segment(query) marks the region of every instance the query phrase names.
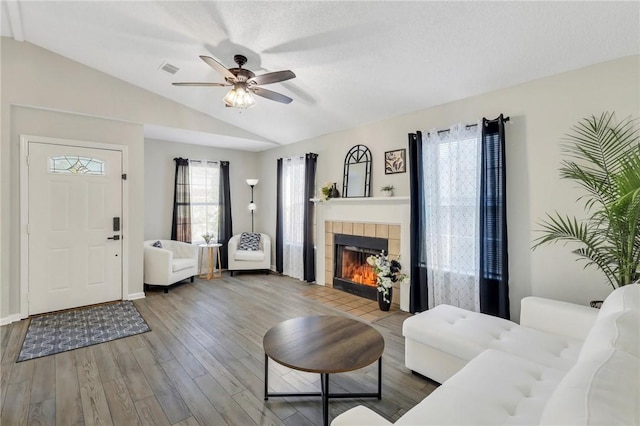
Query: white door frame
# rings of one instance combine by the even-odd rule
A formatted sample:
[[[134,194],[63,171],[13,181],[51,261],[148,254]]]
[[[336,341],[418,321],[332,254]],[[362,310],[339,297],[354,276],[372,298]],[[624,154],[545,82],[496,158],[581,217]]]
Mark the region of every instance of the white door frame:
[[[27,135],[20,135],[20,247],[20,319],[28,318],[29,262],[29,240],[27,230],[29,214],[29,196],[28,147],[29,142],[41,143],[53,145],[61,145],[117,151],[122,152],[122,174],[128,174],[128,147],[124,145],[112,144],[75,140],[37,136]],[[122,242],[122,300],[126,300],[129,293],[129,255],[129,236],[128,232],[129,216],[128,202],[129,194],[128,181],[122,179],[122,224],[121,228]]]

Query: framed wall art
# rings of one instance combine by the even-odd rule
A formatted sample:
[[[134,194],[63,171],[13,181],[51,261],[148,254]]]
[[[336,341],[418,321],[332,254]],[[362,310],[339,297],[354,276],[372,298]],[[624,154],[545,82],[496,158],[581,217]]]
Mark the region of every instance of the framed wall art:
[[[398,149],[391,151],[385,151],[385,174],[406,173],[406,149]]]

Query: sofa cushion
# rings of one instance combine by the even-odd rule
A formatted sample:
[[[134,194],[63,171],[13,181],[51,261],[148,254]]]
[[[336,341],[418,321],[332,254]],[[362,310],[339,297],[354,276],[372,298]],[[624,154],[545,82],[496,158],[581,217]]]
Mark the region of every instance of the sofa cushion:
[[[259,262],[263,261],[265,257],[265,253],[262,251],[237,250],[234,255],[234,259],[237,261],[250,261]]]
[[[240,240],[238,246],[238,250],[254,251],[258,251],[259,249],[261,234],[259,233],[251,233],[243,232],[240,237]]]
[[[388,426],[393,424],[391,423],[376,413],[364,406],[357,406],[339,415],[331,422],[331,426]]]
[[[567,374],[553,393],[544,409],[541,420],[541,425],[640,425],[640,380],[640,359],[630,353],[611,348],[590,353],[579,361]]]
[[[450,354],[468,362],[488,348],[496,349],[519,356],[546,366],[568,369],[574,364],[579,354],[582,342],[578,340],[542,332],[522,326],[507,320],[458,308],[450,305],[439,305],[432,309],[416,315],[403,322],[403,335],[408,338]]]
[[[443,304],[409,318],[403,322],[403,336],[446,352],[465,360],[471,360],[488,347],[488,342],[496,337],[502,332],[510,330],[515,324],[507,320],[491,316],[479,314],[456,307]]]
[[[493,425],[516,424],[537,424],[546,403],[565,374],[566,370],[543,366],[534,362],[496,350],[490,349],[483,352],[471,361],[461,370],[398,420],[395,425]]]
[[[598,318],[617,312],[631,309],[636,310],[640,310],[640,284],[636,283],[620,287],[613,291],[604,301],[598,314]]]
[[[183,270],[189,268],[193,267],[197,267],[197,261],[191,258],[174,258],[174,259],[172,263],[172,271],[175,272]]]
[[[639,331],[640,319],[640,311],[636,310],[627,310],[613,313],[598,319],[589,333],[583,345],[579,358],[579,360],[583,359],[600,350],[613,348],[627,352],[637,357],[640,357],[640,335]]]

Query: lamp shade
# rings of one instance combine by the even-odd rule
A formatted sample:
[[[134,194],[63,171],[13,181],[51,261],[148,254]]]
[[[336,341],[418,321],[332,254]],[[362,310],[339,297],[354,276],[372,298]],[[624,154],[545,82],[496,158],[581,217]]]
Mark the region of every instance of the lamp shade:
[[[249,108],[255,106],[255,101],[251,93],[246,90],[246,85],[236,84],[233,89],[231,89],[223,99],[225,104],[230,107],[243,108]]]
[[[259,180],[260,179],[247,179],[246,181],[249,186],[254,186],[258,184]]]

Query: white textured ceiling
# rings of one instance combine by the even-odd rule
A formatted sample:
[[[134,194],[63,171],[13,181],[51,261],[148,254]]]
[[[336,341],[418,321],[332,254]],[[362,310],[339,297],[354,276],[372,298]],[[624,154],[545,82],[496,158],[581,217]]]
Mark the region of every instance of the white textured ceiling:
[[[367,123],[616,58],[640,53],[640,2],[417,2],[337,2],[315,1],[274,2],[126,1],[44,2],[3,0],[2,35],[15,36],[198,110],[282,145]],[[222,105],[226,88],[173,87],[173,81],[223,81],[220,76],[197,57],[211,55],[228,67],[234,66],[233,55],[239,53],[249,58],[245,67],[259,74],[286,69],[295,71],[297,79],[265,86],[295,99],[289,106],[257,97],[258,106],[242,112]],[[158,69],[165,60],[181,69],[174,77]],[[155,127],[153,137],[162,138],[162,128]],[[169,139],[181,138],[175,132]],[[228,146],[238,148],[234,140]]]

